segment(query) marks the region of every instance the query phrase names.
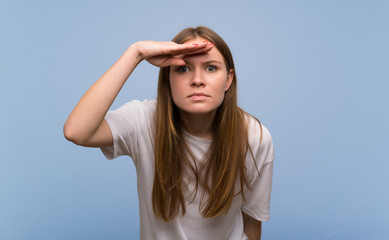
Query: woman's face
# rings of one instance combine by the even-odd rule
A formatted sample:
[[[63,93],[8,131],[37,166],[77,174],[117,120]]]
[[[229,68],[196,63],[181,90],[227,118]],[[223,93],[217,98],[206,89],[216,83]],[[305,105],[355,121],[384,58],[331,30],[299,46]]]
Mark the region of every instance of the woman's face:
[[[173,101],[180,110],[190,114],[204,114],[214,112],[221,104],[223,102],[225,93],[231,84],[233,77],[233,70],[227,71],[224,59],[220,52],[214,47],[209,52],[183,57],[187,65],[181,66],[170,66],[170,84]],[[200,43],[207,40],[203,38],[195,38],[184,43]]]

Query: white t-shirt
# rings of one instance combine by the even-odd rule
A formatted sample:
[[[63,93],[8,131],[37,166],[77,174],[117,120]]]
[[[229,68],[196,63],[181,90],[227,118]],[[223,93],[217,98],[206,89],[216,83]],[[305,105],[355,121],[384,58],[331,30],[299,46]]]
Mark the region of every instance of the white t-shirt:
[[[267,221],[269,217],[270,200],[272,180],[274,150],[271,136],[267,128],[262,125],[263,137],[261,144],[260,139],[261,130],[258,123],[250,116],[249,120],[249,142],[259,171],[259,175],[251,155],[247,154],[246,161],[248,178],[252,191],[245,189],[246,200],[244,202],[240,194],[235,197],[227,214],[212,218],[203,218],[199,209],[201,194],[193,195],[194,183],[189,181],[188,190],[184,194],[187,198],[186,215],[180,215],[171,221],[166,222],[156,217],[153,212],[151,199],[153,186],[154,170],[154,152],[153,117],[155,112],[156,100],[146,100],[142,102],[135,100],[125,104],[117,110],[108,112],[105,118],[110,127],[113,137],[113,146],[100,148],[108,160],[123,155],[128,155],[132,158],[136,168],[139,204],[140,222],[140,238],[148,240],[205,240],[219,239],[240,240],[247,239],[243,229],[242,211],[260,221]],[[212,140],[202,139],[185,133],[188,144],[195,157],[195,161],[201,161],[208,149]],[[238,192],[241,185],[236,184]],[[189,174],[184,180],[190,180]]]

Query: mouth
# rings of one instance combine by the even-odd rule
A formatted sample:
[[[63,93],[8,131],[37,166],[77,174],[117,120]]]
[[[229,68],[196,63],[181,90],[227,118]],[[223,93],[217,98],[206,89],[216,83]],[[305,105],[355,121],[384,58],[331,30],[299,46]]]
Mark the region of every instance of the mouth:
[[[203,93],[194,93],[188,96],[188,98],[190,98],[194,100],[202,100],[211,96],[208,95]]]

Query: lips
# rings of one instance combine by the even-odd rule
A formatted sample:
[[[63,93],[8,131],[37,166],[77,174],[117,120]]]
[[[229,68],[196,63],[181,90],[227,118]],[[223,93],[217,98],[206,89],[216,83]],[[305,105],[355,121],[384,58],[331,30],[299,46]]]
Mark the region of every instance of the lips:
[[[195,92],[197,93],[194,93],[188,96],[188,98],[194,101],[199,101],[207,99],[207,98],[211,96],[208,95],[200,92]]]
[[[209,95],[202,93],[194,93],[188,96],[189,98],[194,97],[209,97]]]

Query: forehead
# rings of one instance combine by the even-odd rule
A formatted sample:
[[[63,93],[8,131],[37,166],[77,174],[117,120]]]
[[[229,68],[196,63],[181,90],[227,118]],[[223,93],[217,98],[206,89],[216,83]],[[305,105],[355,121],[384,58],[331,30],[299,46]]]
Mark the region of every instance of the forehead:
[[[217,48],[215,47],[214,46],[211,50],[205,53],[192,55],[185,56],[183,59],[186,61],[190,62],[197,61],[218,61],[224,63],[224,58]],[[196,38],[188,40],[183,43],[194,44],[199,44],[203,42],[204,41],[210,41],[206,39],[201,37],[198,37]]]

